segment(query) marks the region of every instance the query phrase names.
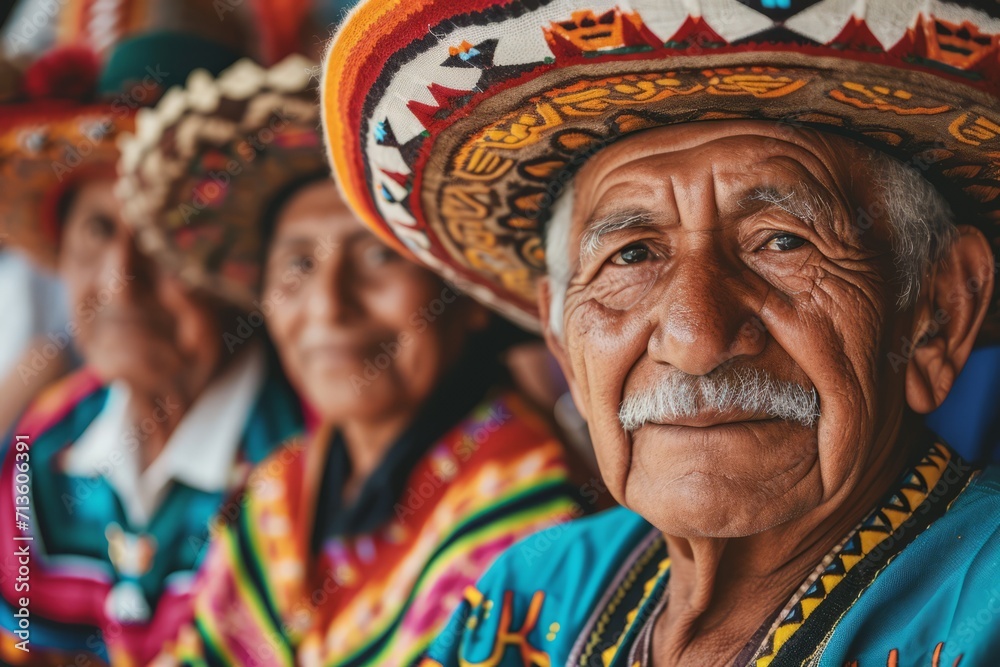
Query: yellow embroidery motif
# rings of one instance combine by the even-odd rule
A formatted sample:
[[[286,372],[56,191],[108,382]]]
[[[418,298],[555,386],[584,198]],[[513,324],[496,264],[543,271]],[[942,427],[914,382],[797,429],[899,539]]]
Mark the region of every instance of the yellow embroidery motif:
[[[875,85],[870,88],[860,83],[846,81],[841,83],[841,87],[830,91],[829,96],[835,100],[858,108],[867,110],[890,111],[900,115],[933,115],[943,113],[951,109],[949,105],[922,106],[915,104],[906,104],[913,101],[913,94],[903,89],[893,90],[885,86]]]
[[[803,87],[808,82],[803,79],[796,79],[786,76],[775,76],[768,74],[763,74],[764,68],[739,69],[733,70],[709,70],[704,73],[708,78],[707,93],[715,95],[751,95],[757,98],[769,98],[780,97],[790,94]]]
[[[991,140],[1000,135],[1000,125],[983,116],[979,116],[969,123],[970,113],[963,113],[954,120],[949,126],[949,132],[954,138],[963,143],[979,147],[983,142]]]
[[[547,653],[531,646],[528,636],[537,623],[545,595],[542,591],[537,591],[532,597],[525,620],[520,629],[516,631],[511,630],[513,611],[513,592],[506,591],[504,597],[496,640],[491,654],[487,660],[480,662],[471,662],[459,657],[460,667],[494,667],[501,664],[506,649],[510,646],[517,647],[521,655],[522,663],[525,667],[551,667],[551,659]]]
[[[936,444],[916,466],[908,481],[899,491],[899,506],[887,505],[881,508],[879,520],[862,526],[857,533],[857,538],[860,542],[860,552],[851,554],[842,551],[838,556],[843,565],[840,571],[829,569],[821,575],[817,581],[825,592],[825,597],[803,598],[799,601],[800,612],[794,621],[783,621],[773,632],[773,640],[768,650],[757,658],[755,667],[769,667],[781,648],[807,620],[821,603],[855,566],[889,539],[902,524],[911,517],[919,506],[925,501],[937,484],[952,458],[950,450]]]

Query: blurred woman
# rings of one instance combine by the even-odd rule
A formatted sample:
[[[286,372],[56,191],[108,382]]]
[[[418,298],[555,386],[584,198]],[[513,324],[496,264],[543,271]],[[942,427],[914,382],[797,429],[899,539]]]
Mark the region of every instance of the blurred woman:
[[[0,661],[4,664],[144,664],[191,614],[192,580],[205,552],[214,516],[245,479],[251,467],[301,428],[301,408],[255,335],[229,348],[226,336],[240,327],[242,307],[151,263],[121,219],[121,204],[114,194],[117,134],[131,127],[132,113],[118,112],[108,103],[89,106],[25,107],[21,123],[7,134],[0,157],[4,174],[16,174],[17,189],[5,193],[2,212],[12,243],[51,255],[69,292],[72,320],[66,331],[83,358],[84,368],[47,389],[28,409],[3,447],[0,537],[10,546],[0,561]],[[173,76],[182,75],[182,64],[162,63]]]
[[[469,586],[503,548],[524,535],[582,514],[566,451],[522,397],[508,389],[498,361],[499,343],[488,312],[357,224],[338,195],[335,184],[317,171],[276,192],[262,213],[271,226],[262,294],[256,300],[289,378],[315,412],[318,426],[306,441],[275,453],[252,474],[241,516],[218,535],[203,573],[194,621],[162,657],[163,664],[300,665],[405,665],[415,663]],[[167,107],[176,121],[153,120],[160,132],[146,134],[123,177],[124,187],[175,172],[172,164],[203,163],[202,155],[236,156],[247,135],[256,138],[272,116],[288,122],[254,162],[254,174],[262,172],[268,159],[287,167],[272,172],[289,173],[290,155],[309,145],[320,166],[324,156],[317,134],[317,111],[311,95],[293,95],[287,66],[279,76],[274,70],[245,77],[257,83],[254,90],[235,85],[227,71],[211,88],[220,92],[215,109]],[[167,217],[199,184],[182,176],[156,208],[137,206],[129,214],[136,223],[158,228],[156,244],[179,257],[184,254]],[[224,205],[200,213],[197,225],[208,228],[214,218],[241,218]],[[246,171],[232,177],[223,196],[237,208]]]

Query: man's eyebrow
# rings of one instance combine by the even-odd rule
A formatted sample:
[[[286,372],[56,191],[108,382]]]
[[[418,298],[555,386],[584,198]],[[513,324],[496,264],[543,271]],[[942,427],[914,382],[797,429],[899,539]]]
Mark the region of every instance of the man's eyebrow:
[[[586,259],[598,253],[603,245],[605,237],[612,233],[638,227],[644,227],[654,225],[653,216],[649,211],[641,209],[627,209],[594,218],[587,222],[580,240],[580,260]]]
[[[771,186],[761,186],[754,188],[741,198],[738,203],[740,208],[746,208],[755,203],[763,203],[775,207],[804,222],[815,224],[818,220],[829,217],[832,212],[828,201],[810,188],[783,189]]]
[[[358,228],[344,238],[333,240],[330,234],[320,235],[308,232],[297,232],[285,235],[276,234],[271,243],[272,248],[295,247],[312,247],[320,244],[324,244],[330,247],[337,247],[344,246],[371,238],[376,238],[365,228]]]
[[[271,242],[274,247],[296,246],[309,245],[314,243],[316,239],[311,235],[294,235],[290,236],[278,237]]]

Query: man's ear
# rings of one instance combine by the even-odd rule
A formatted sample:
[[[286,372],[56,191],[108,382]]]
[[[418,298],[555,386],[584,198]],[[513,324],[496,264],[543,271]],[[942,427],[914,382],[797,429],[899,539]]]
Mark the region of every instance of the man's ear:
[[[945,258],[934,267],[923,288],[915,311],[913,339],[915,345],[906,373],[906,397],[909,405],[916,413],[928,413],[940,406],[950,391],[953,383],[969,357],[991,301],[994,284],[994,258],[989,243],[981,231],[973,227],[959,226],[959,236]]]
[[[551,327],[551,284],[548,278],[543,276],[537,281],[536,292],[543,336],[547,345],[560,367],[563,373],[578,411],[585,421],[587,420],[586,407],[581,400],[579,387],[575,377],[568,353],[564,344],[564,338],[555,333]]]

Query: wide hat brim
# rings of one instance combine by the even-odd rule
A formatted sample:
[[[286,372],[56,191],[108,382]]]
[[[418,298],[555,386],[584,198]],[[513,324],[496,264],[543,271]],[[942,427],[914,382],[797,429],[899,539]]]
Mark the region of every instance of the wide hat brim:
[[[60,238],[59,205],[65,195],[80,181],[97,173],[113,176],[119,154],[116,142],[119,135],[134,128],[134,112],[126,106],[114,107],[109,104],[86,105],[70,102],[38,102],[5,106],[0,111],[0,179],[4,185],[0,197],[0,237],[6,243],[25,251],[40,265],[51,269],[56,265]]]
[[[785,9],[731,0],[702,0],[698,16],[689,15],[690,2],[675,0],[508,2],[493,0],[397,0],[362,3],[344,23],[328,54],[322,89],[322,106],[331,162],[347,202],[365,223],[393,243],[523,326],[539,329],[534,283],[544,271],[542,236],[549,208],[578,167],[608,143],[641,130],[679,123],[735,119],[772,121],[845,134],[915,166],[946,195],[959,220],[981,227],[997,252],[1000,228],[1000,18],[956,3],[934,2],[934,16],[918,12],[926,3],[794,1]],[[1000,309],[993,305],[985,337],[1000,334]]]
[[[239,55],[222,44],[194,34],[162,29],[130,35],[112,44],[103,63],[87,41],[73,42],[69,36],[76,34],[77,17],[66,15],[68,45],[57,45],[36,59],[24,74],[5,59],[0,61],[7,69],[0,73],[8,103],[0,106],[0,233],[5,241],[28,252],[38,263],[52,268],[57,261],[61,222],[57,217],[65,196],[81,181],[96,175],[113,177],[119,156],[118,137],[134,130],[137,109],[155,102],[166,88],[187,76],[196,64],[215,73],[236,61]]]
[[[264,256],[264,219],[272,201],[296,181],[329,171],[321,140],[312,61],[293,55],[268,70],[248,60],[241,60],[215,78],[204,71],[193,72],[185,87],[172,88],[154,108],[143,110],[137,117],[135,136],[126,136],[121,143],[120,177],[116,193],[123,203],[123,219],[135,229],[138,247],[191,288],[203,290],[248,312],[257,307]]]

